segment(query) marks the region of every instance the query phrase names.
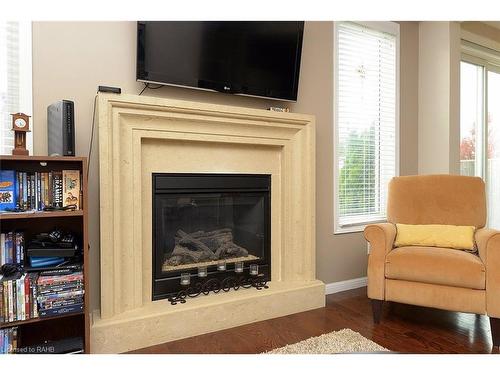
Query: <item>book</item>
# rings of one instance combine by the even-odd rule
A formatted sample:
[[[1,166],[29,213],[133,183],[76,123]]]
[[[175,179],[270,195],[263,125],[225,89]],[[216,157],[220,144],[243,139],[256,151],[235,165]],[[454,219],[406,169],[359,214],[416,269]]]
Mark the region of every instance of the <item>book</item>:
[[[47,183],[47,203],[49,206],[53,206],[54,205],[53,198],[53,172],[48,172]]]
[[[29,260],[31,267],[39,268],[56,266],[65,262],[67,260],[63,257],[59,257],[35,256],[31,256],[30,255]]]
[[[16,172],[17,195],[16,203],[16,207],[20,209],[23,209],[23,196],[22,191],[23,187],[22,180],[22,172]]]
[[[14,328],[0,329],[0,354],[8,354],[17,352],[18,342],[17,338],[18,334],[17,332],[18,328],[16,327],[12,327]]]
[[[16,176],[15,171],[11,170],[0,170],[0,211],[11,210],[16,209],[17,196],[16,181]]]
[[[4,322],[9,322],[9,313],[8,294],[8,282],[5,280],[2,281],[3,287],[3,312]]]
[[[48,177],[48,176],[47,172],[43,172],[41,173],[42,177],[42,184],[41,188],[42,194],[42,209],[43,209],[49,206],[48,187],[47,188],[48,181],[47,183]]]
[[[28,195],[27,178],[27,174],[26,172],[22,172],[22,200],[23,204],[22,208],[24,209],[28,209]]]
[[[10,232],[6,234],[5,242],[6,240],[5,246],[7,254],[7,263],[14,263],[14,259],[13,242],[13,237],[11,232]]]
[[[29,276],[30,280],[30,284],[31,292],[30,290],[31,298],[31,312],[30,314],[32,318],[37,318],[38,316],[38,310],[37,295],[38,297],[37,290],[37,284],[38,274],[36,273],[30,273]]]
[[[17,273],[18,274],[0,277],[0,322],[12,322],[25,320],[38,317],[38,311],[36,287],[37,273],[29,273],[25,274]],[[68,305],[70,301],[50,300],[50,307],[62,307]],[[73,304],[79,303],[79,297],[73,298]]]
[[[61,208],[63,207],[63,189],[62,172],[60,171],[54,171],[53,174],[53,203],[54,207]]]
[[[82,281],[77,281],[73,282],[63,283],[47,286],[38,285],[38,293],[41,295],[49,293],[60,292],[82,288],[84,284],[83,283]]]
[[[24,299],[25,297],[24,304],[24,312],[25,314],[24,319],[30,319],[31,314],[30,313],[30,279],[28,275],[25,275],[24,280]]]
[[[23,263],[24,259],[24,233],[22,232],[18,232],[15,234],[16,238],[16,243],[18,244],[19,248],[20,258],[18,258],[18,263]]]
[[[3,290],[4,290],[3,276],[0,276],[0,323],[2,323],[5,321],[4,308],[3,304],[4,304]],[[1,348],[1,343],[0,346]]]
[[[36,197],[35,178],[35,173],[31,173],[30,176],[30,198],[31,196],[30,205],[30,209],[36,209]]]
[[[59,275],[40,275],[37,282],[39,286],[47,285],[51,285],[51,286],[64,283],[75,281],[83,281],[83,271],[78,271],[69,274]]]
[[[35,172],[35,177],[36,193],[35,191],[36,197],[36,210],[41,210],[43,209],[41,203],[41,183],[40,172]]]
[[[81,304],[84,302],[83,297],[77,297],[79,298],[65,299],[59,299],[46,301],[43,306],[44,309],[62,307],[77,304]]]
[[[5,244],[5,233],[1,233],[0,236],[0,266],[7,263],[6,253]]]
[[[58,293],[58,292],[50,294],[42,295],[38,295],[38,300],[39,304],[45,303],[47,301],[53,299],[63,299],[76,298],[84,295],[84,290],[76,290],[74,291],[62,292]]]
[[[26,208],[27,210],[31,210],[33,209],[32,204],[32,198],[31,179],[31,173],[27,172],[29,173],[26,173],[26,183],[27,197]]]
[[[76,205],[76,209],[81,209],[80,194],[80,170],[62,170],[63,190],[63,206]]]
[[[41,318],[50,316],[67,314],[82,311],[84,302],[84,298],[83,271],[77,271],[67,274],[54,274],[48,273],[43,275],[39,275],[37,281],[37,291],[38,313]]]
[[[20,260],[21,256],[20,251],[20,247],[18,243],[17,233],[13,233],[12,235],[13,245],[14,263],[18,263]]]
[[[8,280],[8,312],[9,322],[13,322],[14,320],[14,309],[13,298],[14,294],[13,289],[12,280]]]
[[[16,283],[16,301],[15,299],[16,305],[17,319],[15,320],[25,320],[24,307],[24,281],[23,276],[15,281]]]
[[[0,233],[0,265],[12,263],[15,264],[19,264],[23,263],[24,257],[24,232],[10,232],[8,233]]]
[[[67,306],[48,309],[40,309],[39,312],[39,316],[42,317],[48,317],[52,316],[69,314],[73,313],[82,312],[83,310],[83,303],[79,303],[81,304],[76,304]]]
[[[30,172],[6,170],[0,170],[0,211],[6,211],[19,210],[23,211],[32,210],[36,210],[40,211],[49,208],[62,208],[69,205],[75,205],[77,210],[82,208],[81,195],[81,174],[79,170],[60,170],[41,172]]]

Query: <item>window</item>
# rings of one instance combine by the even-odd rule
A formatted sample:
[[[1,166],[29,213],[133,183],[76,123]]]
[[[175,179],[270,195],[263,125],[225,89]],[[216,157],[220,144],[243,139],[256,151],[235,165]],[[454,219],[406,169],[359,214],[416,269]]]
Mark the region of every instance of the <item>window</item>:
[[[28,115],[32,115],[32,75],[31,52],[31,22],[16,22],[0,21],[0,154],[11,154],[14,143],[14,135],[12,131],[12,113],[22,112]],[[27,137],[27,146],[28,150],[32,151],[32,137],[30,132]],[[32,131],[33,119],[30,119],[30,127]]]
[[[347,22],[340,22],[335,24],[335,62],[334,85],[335,89],[334,122],[334,172],[335,233],[353,232],[362,230],[366,224],[386,220],[387,185],[390,179],[398,174],[399,79],[399,24],[390,22],[355,23]]]
[[[477,176],[482,177],[486,183],[488,203],[488,225],[493,228],[500,229],[500,110],[498,104],[500,100],[500,53],[493,50],[464,41],[462,47],[463,51],[460,74],[461,78],[460,85],[461,100],[460,109],[460,170],[462,175]]]

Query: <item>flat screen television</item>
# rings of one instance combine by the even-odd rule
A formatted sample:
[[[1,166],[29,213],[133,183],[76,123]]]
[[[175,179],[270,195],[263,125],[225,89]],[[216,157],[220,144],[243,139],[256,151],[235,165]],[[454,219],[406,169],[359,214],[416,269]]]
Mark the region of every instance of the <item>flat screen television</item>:
[[[229,93],[291,101],[296,101],[297,97],[304,22],[298,21],[176,21],[139,21],[137,27],[137,81],[195,88]]]

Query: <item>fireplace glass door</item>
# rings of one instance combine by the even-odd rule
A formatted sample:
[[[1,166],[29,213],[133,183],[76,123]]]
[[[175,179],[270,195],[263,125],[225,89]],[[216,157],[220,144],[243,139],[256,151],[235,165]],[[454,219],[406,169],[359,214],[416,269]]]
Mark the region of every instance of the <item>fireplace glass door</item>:
[[[226,278],[228,272],[232,272],[235,262],[244,262],[244,266],[248,268],[251,264],[258,264],[262,271],[269,273],[270,267],[270,175],[186,174],[153,174],[153,181],[153,212],[153,266],[155,271],[153,278],[153,299],[165,298],[179,290],[180,286],[179,280],[181,273],[190,272],[195,279],[199,267],[207,267],[209,277]],[[227,269],[221,273],[216,266],[224,261]]]

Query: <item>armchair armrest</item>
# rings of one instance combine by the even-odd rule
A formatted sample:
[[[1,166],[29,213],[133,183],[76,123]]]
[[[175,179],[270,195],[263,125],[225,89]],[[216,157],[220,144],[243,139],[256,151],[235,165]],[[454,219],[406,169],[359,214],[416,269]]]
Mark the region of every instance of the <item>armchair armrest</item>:
[[[478,249],[479,255],[486,267],[486,308],[488,316],[498,318],[500,318],[500,231],[483,228],[476,231],[475,236],[476,242]]]
[[[392,250],[396,234],[396,225],[389,223],[384,223],[380,224],[374,224],[366,226],[364,232],[365,239],[370,243],[370,253],[368,259],[368,268],[367,272],[368,280],[368,297],[372,299],[383,300],[385,299],[385,256]]]

